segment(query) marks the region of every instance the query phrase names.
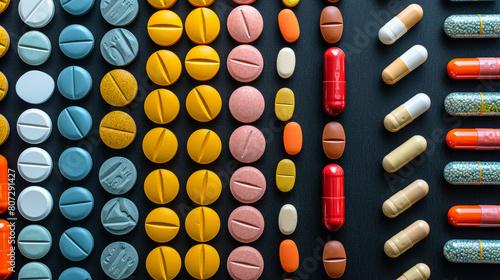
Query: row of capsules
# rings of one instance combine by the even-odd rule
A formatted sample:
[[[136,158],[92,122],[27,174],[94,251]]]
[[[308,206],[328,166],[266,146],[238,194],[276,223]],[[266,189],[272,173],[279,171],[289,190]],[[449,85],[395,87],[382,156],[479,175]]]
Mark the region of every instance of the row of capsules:
[[[431,102],[429,96],[423,93],[419,93],[410,99],[387,115],[384,120],[384,127],[391,132],[396,132],[406,126],[429,109]],[[386,45],[390,45],[394,43],[406,33],[411,28],[423,18],[423,8],[417,4],[411,4],[382,27],[379,31],[379,40]],[[390,218],[395,218],[429,193],[429,186],[424,180],[418,179],[402,190],[398,192],[384,202],[382,208],[384,215]],[[388,240],[384,245],[384,251],[388,257],[397,258],[427,236],[431,230],[428,223],[423,220],[418,220]],[[394,84],[426,61],[428,54],[426,48],[416,44],[382,71],[382,78],[384,82],[390,85]],[[426,150],[427,144],[426,139],[419,135],[415,135],[383,158],[382,164],[385,171],[391,173],[396,172]],[[419,263],[404,273],[398,280],[426,280],[430,278],[430,269],[425,263]]]
[[[444,105],[446,112],[453,116],[477,117],[482,116],[500,116],[500,92],[453,92],[445,98]],[[443,248],[443,254],[448,261],[455,263],[500,263],[500,240],[456,239],[447,241]],[[447,164],[444,169],[444,177],[448,183],[455,185],[500,185],[500,162],[472,161],[455,161]],[[444,23],[444,31],[450,38],[500,38],[500,32],[497,27],[500,20],[500,14],[471,14],[469,15],[453,15],[447,18]],[[451,149],[466,150],[500,150],[500,130],[493,128],[477,128],[465,129],[461,128],[449,131],[446,137],[447,144]],[[451,224],[458,227],[500,227],[500,205],[458,205],[451,208],[448,213],[448,219]],[[500,58],[488,57],[480,57],[478,58],[460,58],[451,60],[447,66],[448,75],[453,79],[500,79]]]

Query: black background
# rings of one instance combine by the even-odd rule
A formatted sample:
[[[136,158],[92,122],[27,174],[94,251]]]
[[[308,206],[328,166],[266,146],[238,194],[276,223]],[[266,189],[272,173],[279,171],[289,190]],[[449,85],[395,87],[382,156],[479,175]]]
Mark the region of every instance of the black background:
[[[341,240],[346,249],[349,263],[343,279],[394,279],[420,261],[430,265],[434,279],[499,279],[497,265],[461,265],[448,263],[442,255],[442,247],[447,240],[454,238],[499,239],[499,229],[455,228],[448,223],[446,213],[451,206],[459,204],[499,204],[500,188],[488,186],[455,187],[447,184],[442,177],[443,167],[451,160],[498,160],[498,152],[484,151],[453,151],[445,145],[445,135],[450,129],[458,127],[499,127],[497,118],[461,118],[448,116],[443,109],[443,99],[452,91],[496,91],[497,81],[454,81],[445,72],[446,63],[456,57],[499,56],[499,41],[494,39],[468,40],[449,39],[443,32],[442,25],[448,15],[464,13],[494,13],[497,8],[496,2],[477,2],[419,1],[424,10],[424,19],[392,46],[385,46],[378,41],[377,32],[382,25],[412,2],[394,0],[342,1],[338,5],[343,14],[345,25],[343,38],[336,46],[343,49],[347,57],[347,109],[339,118],[328,117],[322,110],[322,55],[329,45],[323,42],[318,26],[320,13],[327,3],[320,0],[303,0],[294,9],[301,25],[301,37],[296,43],[288,44],[280,36],[276,17],[284,6],[279,0],[258,0],[252,5],[261,11],[265,24],[264,32],[254,44],[263,54],[265,61],[264,71],[258,80],[250,84],[262,91],[266,101],[266,109],[262,118],[254,124],[265,133],[267,141],[266,153],[254,166],[262,170],[268,181],[268,189],[265,196],[253,206],[261,210],[265,218],[266,228],[262,237],[251,245],[260,250],[265,260],[265,269],[261,279],[327,279],[320,260],[324,243],[331,239]],[[145,0],[141,0],[139,17],[127,28],[140,40],[140,55],[133,63],[125,68],[134,74],[139,84],[139,95],[131,105],[118,109],[129,112],[135,119],[138,131],[136,139],[130,147],[122,150],[112,150],[99,141],[98,126],[103,116],[114,109],[103,101],[99,92],[99,83],[104,74],[113,69],[101,56],[98,45],[87,59],[76,61],[65,57],[58,48],[57,40],[62,28],[74,23],[83,24],[92,31],[98,43],[104,34],[112,28],[99,14],[99,0],[89,14],[80,18],[67,14],[56,0],[56,15],[48,26],[41,29],[52,41],[53,51],[49,61],[40,67],[30,67],[19,59],[15,47],[20,36],[30,29],[19,20],[16,0],[0,17],[0,23],[11,35],[11,48],[6,56],[0,60],[0,69],[8,77],[11,87],[7,96],[0,104],[0,112],[8,118],[12,129],[10,138],[0,149],[10,162],[9,167],[15,169],[18,155],[29,146],[20,139],[15,131],[16,118],[26,109],[34,107],[45,110],[55,123],[60,112],[67,106],[78,105],[87,109],[93,117],[94,129],[89,137],[81,141],[70,141],[63,138],[55,127],[50,138],[40,146],[50,153],[56,165],[59,156],[66,147],[81,146],[93,155],[94,167],[89,177],[79,183],[63,179],[56,167],[50,178],[39,184],[52,192],[56,206],[51,215],[40,223],[51,231],[54,244],[48,255],[40,260],[50,267],[55,279],[65,269],[72,266],[80,266],[88,270],[94,279],[106,279],[99,265],[100,255],[105,246],[114,241],[128,241],[136,247],[140,255],[139,267],[134,275],[134,279],[149,279],[145,267],[146,255],[158,245],[146,236],[143,225],[147,214],[157,206],[147,200],[142,188],[146,175],[157,168],[168,168],[178,176],[181,186],[178,198],[166,205],[178,213],[182,224],[189,210],[196,206],[189,199],[185,191],[185,183],[190,174],[199,169],[207,168],[219,174],[224,185],[221,197],[212,206],[221,216],[221,229],[219,235],[209,243],[219,251],[222,265],[213,279],[229,279],[225,263],[230,251],[240,245],[227,232],[227,219],[232,210],[241,205],[231,196],[228,186],[229,177],[240,165],[230,155],[227,143],[231,132],[240,125],[230,115],[227,104],[232,91],[242,85],[231,78],[226,69],[227,54],[238,44],[228,35],[225,22],[228,14],[236,6],[231,0],[217,0],[212,6],[221,20],[221,34],[212,45],[221,56],[221,69],[216,77],[208,83],[218,89],[222,96],[223,110],[216,120],[203,124],[191,119],[185,109],[185,98],[191,89],[203,83],[192,80],[184,69],[179,81],[168,88],[176,93],[181,103],[181,112],[176,120],[165,126],[178,136],[180,150],[171,162],[159,165],[148,162],[142,152],[142,139],[147,132],[157,126],[146,118],[142,106],[147,93],[157,88],[146,76],[145,65],[148,58],[154,51],[162,49],[149,39],[146,29],[148,19],[155,11]],[[100,223],[100,209],[112,196],[102,189],[97,179],[99,166],[108,158],[118,155],[131,159],[138,167],[138,181],[133,190],[124,196],[133,200],[140,208],[140,221],[135,230],[124,236],[114,236],[105,231]],[[345,127],[348,143],[343,157],[335,162],[345,169],[346,224],[338,233],[330,233],[323,228],[321,220],[321,171],[330,161],[324,156],[320,142],[323,126],[330,121],[340,121]],[[34,69],[45,71],[56,79],[61,70],[70,65],[79,65],[89,70],[94,80],[94,88],[90,95],[81,101],[69,101],[56,92],[48,102],[34,106],[25,103],[16,96],[14,88],[16,80],[25,72]],[[274,118],[273,105],[275,94],[282,87],[290,87],[295,93],[297,107],[292,120],[303,125],[304,145],[300,154],[290,158],[296,163],[298,176],[294,191],[284,194],[279,192],[275,186],[274,174],[277,163],[286,156],[281,139],[284,124]],[[301,263],[299,270],[291,275],[284,274],[279,264],[278,245],[285,237],[279,231],[277,224],[279,209],[286,203],[293,203],[299,211],[298,229],[289,237],[296,242],[300,251]],[[223,152],[216,162],[207,166],[200,166],[191,160],[186,151],[186,143],[190,134],[198,128],[210,128],[219,134],[223,143]],[[433,102],[430,110],[407,127],[396,133],[387,132],[382,125],[386,114],[419,92],[427,93]],[[429,58],[425,64],[395,85],[385,85],[380,78],[381,70],[414,44],[422,44],[429,50]],[[83,186],[90,189],[96,200],[94,211],[83,222],[70,222],[60,214],[57,205],[61,192],[72,186]],[[381,211],[383,201],[419,177],[430,184],[430,193],[426,198],[395,219],[386,218]],[[67,260],[60,253],[58,243],[61,233],[71,226],[84,226],[92,232],[96,241],[94,251],[85,261],[73,263]],[[419,218],[429,221],[431,234],[412,249],[396,259],[390,259],[383,252],[383,242]],[[428,141],[428,149],[424,154],[394,175],[383,172],[381,161],[385,155],[415,134],[423,135]],[[293,77],[285,81],[277,76],[275,63],[278,51],[287,45],[296,51],[297,66]],[[183,258],[188,249],[197,244],[186,235],[183,224],[177,237],[165,245],[174,247]],[[184,33],[180,41],[168,49],[177,53],[182,61],[193,44]],[[193,7],[186,0],[180,0],[171,8],[184,20]],[[15,270],[19,270],[28,260],[17,251]],[[16,233],[29,223],[17,214]],[[17,194],[29,184],[17,176]],[[190,279],[183,267],[177,279]]]

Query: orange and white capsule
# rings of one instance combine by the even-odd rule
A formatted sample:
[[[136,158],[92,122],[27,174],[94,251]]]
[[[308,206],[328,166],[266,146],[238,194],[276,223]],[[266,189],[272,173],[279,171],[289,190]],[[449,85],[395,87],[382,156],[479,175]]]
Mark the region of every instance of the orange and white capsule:
[[[7,211],[9,206],[9,189],[8,170],[8,164],[6,159],[1,154],[0,156],[0,213],[3,213]]]
[[[398,58],[382,71],[382,78],[384,82],[391,85],[396,83],[404,77],[424,63],[427,59],[428,55],[426,48],[420,45],[415,45]]]
[[[423,18],[423,10],[421,6],[417,4],[411,4],[395,17],[383,26],[379,31],[379,38],[381,42],[387,45],[392,44],[404,35],[410,29]]]
[[[5,220],[0,220],[0,279],[9,279],[13,271],[12,267],[12,263],[10,259],[12,246],[9,240],[11,235],[11,228],[9,223]]]
[[[458,205],[451,208],[448,213],[448,219],[451,224],[458,227],[500,227],[500,206],[496,205]]]
[[[449,147],[453,149],[480,150],[500,150],[500,129],[488,129],[476,128],[474,129],[454,129],[448,132],[446,137],[446,141]]]

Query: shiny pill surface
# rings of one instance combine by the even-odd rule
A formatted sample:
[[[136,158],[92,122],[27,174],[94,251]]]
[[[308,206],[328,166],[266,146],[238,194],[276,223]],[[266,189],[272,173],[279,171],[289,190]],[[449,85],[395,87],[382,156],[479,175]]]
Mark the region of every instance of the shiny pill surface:
[[[160,10],[153,14],[149,19],[147,27],[148,33],[151,39],[157,44],[161,46],[170,46],[178,42],[182,35],[183,31],[183,25],[182,21],[178,15],[174,12],[170,10]]]
[[[0,220],[0,240],[2,241],[0,244],[0,276],[3,279],[9,279],[12,273],[12,263],[10,263],[10,257],[9,255],[11,251],[10,249],[11,245],[8,242],[11,232],[11,228],[10,223],[5,220]]]
[[[149,200],[157,204],[166,204],[172,201],[177,195],[179,191],[179,182],[177,176],[172,172],[168,170],[164,169],[158,169],[151,172],[146,178],[144,182],[144,191]]]
[[[486,128],[474,128],[470,129],[454,129],[449,131],[446,137],[446,141],[449,147],[453,149],[481,150],[496,150],[500,149],[500,129]]]
[[[218,91],[214,88],[208,85],[200,85],[191,90],[188,95],[186,99],[186,108],[190,116],[194,119],[200,122],[207,122],[212,120],[216,118],[219,114],[221,110],[222,106],[222,100],[220,95]]]
[[[345,149],[346,143],[346,138],[343,126],[337,122],[331,122],[326,124],[323,131],[322,138],[322,144],[325,155],[330,159],[339,159],[343,154]]]
[[[346,88],[345,65],[345,53],[339,48],[334,47],[326,50],[323,57],[324,62],[323,95],[323,108],[326,113],[331,116],[338,116],[345,110],[346,102]]]
[[[396,132],[410,123],[415,119],[424,113],[430,108],[431,104],[431,100],[428,95],[423,93],[419,93],[413,97],[400,106],[395,109],[384,118],[384,125],[387,130],[391,132]]]
[[[322,196],[323,224],[326,229],[333,232],[340,230],[343,226],[345,222],[345,206],[344,183],[344,171],[338,164],[329,164],[322,170]]]
[[[166,89],[158,89],[151,92],[147,97],[144,103],[144,110],[148,119],[157,124],[166,124],[172,122],[178,116],[180,109],[180,104],[179,100],[175,94],[171,91]]]
[[[470,161],[455,161],[447,164],[443,171],[445,180],[449,183],[455,185],[500,185],[500,162]]]
[[[454,79],[500,79],[500,58],[490,57],[479,57],[477,58],[460,58],[454,59],[449,62],[447,66],[447,71],[449,76]]]
[[[382,208],[384,215],[390,218],[394,218],[411,207],[414,204],[427,195],[429,191],[429,185],[424,180],[418,179],[403,189],[392,196],[384,202]]]
[[[428,223],[422,220],[418,220],[385,242],[384,246],[384,250],[387,256],[392,258],[396,258],[411,248],[423,239],[429,234],[430,230]]]
[[[454,92],[445,97],[444,106],[448,114],[456,116],[500,116],[500,92]]]
[[[212,10],[208,8],[197,8],[190,12],[186,19],[185,23],[186,33],[191,40],[192,41],[197,44],[209,44],[213,42],[218,36],[220,31],[220,22],[218,17],[216,13]]]
[[[176,137],[169,129],[163,128],[158,127],[151,130],[147,133],[143,140],[143,144],[142,144],[144,155],[151,161],[155,163],[164,163],[169,161],[176,155],[178,147],[178,142]]]
[[[8,209],[10,200],[9,193],[8,163],[4,156],[0,155],[0,213],[5,213]]]
[[[199,205],[207,205],[211,204],[216,201],[219,197],[222,191],[222,184],[219,176],[215,173],[209,170],[198,170],[191,175],[188,179],[186,186],[186,190],[189,197],[193,202]]]
[[[220,59],[218,54],[212,47],[204,45],[200,45],[192,48],[187,54],[185,60],[185,64],[186,70],[191,77],[196,80],[201,81],[206,81],[211,79],[218,73],[220,66]]]
[[[396,83],[413,71],[421,65],[427,60],[428,54],[427,49],[420,45],[415,45],[398,58],[382,71],[382,78],[385,83],[391,85]]]
[[[128,147],[132,143],[135,138],[136,134],[136,126],[134,121],[132,117],[126,113],[121,111],[113,111],[104,116],[100,124],[99,129],[99,133],[102,141],[109,147],[113,149],[122,149]]]
[[[419,135],[415,135],[388,154],[383,158],[382,165],[385,170],[390,173],[394,173],[414,159],[425,151],[427,147],[427,142],[425,138]]]
[[[500,263],[500,240],[490,240],[468,239],[453,239],[455,240],[450,240],[444,245],[443,250],[444,257],[449,261],[453,263],[488,264],[496,264]]]
[[[467,15],[454,15],[450,16],[445,20],[444,25],[444,30],[447,35],[452,38],[496,38],[500,37],[500,15],[496,14],[473,14]]]
[[[231,37],[235,40],[240,43],[251,43],[259,38],[263,30],[264,24],[262,16],[259,11],[255,8],[251,6],[247,5],[238,6],[232,10],[227,19],[227,25],[228,31]]]
[[[417,4],[411,4],[401,12],[382,27],[379,31],[378,35],[381,42],[387,45],[392,44],[404,35],[411,28],[422,19],[423,15],[423,10],[421,6]]]
[[[496,205],[459,205],[451,207],[448,213],[448,220],[452,225],[460,227],[500,227],[500,206]]]
[[[179,78],[181,74],[182,70],[182,65],[180,60],[175,53],[167,50],[159,50],[150,56],[147,62],[146,67],[147,74],[150,79],[156,84],[162,86],[168,86],[174,84]]]
[[[326,6],[322,11],[320,18],[320,30],[324,40],[328,43],[331,44],[337,43],[341,38],[343,33],[343,29],[344,25],[341,11],[337,7],[333,6]]]
[[[324,247],[322,259],[324,268],[328,276],[332,278],[340,278],[344,274],[346,267],[347,259],[345,250],[343,245],[341,242],[334,240],[327,242]]]

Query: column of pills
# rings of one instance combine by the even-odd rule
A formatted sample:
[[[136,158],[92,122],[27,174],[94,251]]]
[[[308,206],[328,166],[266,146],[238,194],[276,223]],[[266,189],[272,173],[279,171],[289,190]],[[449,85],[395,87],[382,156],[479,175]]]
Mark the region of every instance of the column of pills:
[[[429,109],[431,102],[430,98],[424,93],[418,93],[386,116],[384,120],[384,126],[390,132],[397,132]],[[379,40],[386,45],[390,45],[394,43],[400,38],[423,17],[423,10],[419,4],[411,4],[381,28],[379,32]],[[397,258],[427,236],[430,230],[428,223],[423,220],[417,220],[388,240],[383,247],[387,256],[391,258]],[[382,71],[382,78],[385,83],[393,85],[426,61],[428,54],[426,48],[416,44]],[[418,179],[385,201],[382,207],[384,215],[390,218],[394,218],[409,208],[415,203],[427,195],[430,186],[423,180]],[[385,171],[391,173],[396,172],[426,150],[427,144],[426,139],[419,135],[415,135],[390,153],[384,158],[382,164]],[[426,264],[418,263],[403,274],[399,279],[414,279],[425,280],[430,277],[431,270]]]

